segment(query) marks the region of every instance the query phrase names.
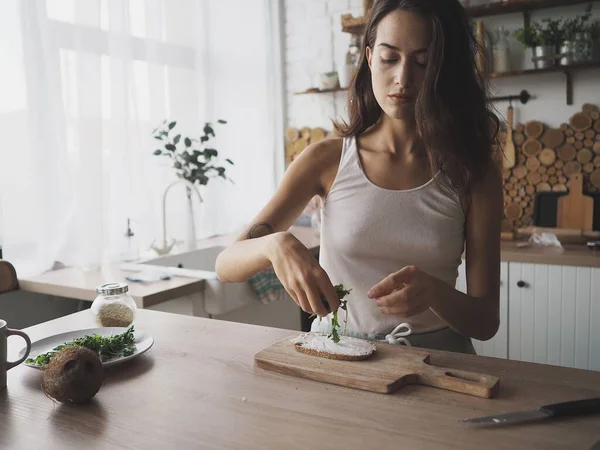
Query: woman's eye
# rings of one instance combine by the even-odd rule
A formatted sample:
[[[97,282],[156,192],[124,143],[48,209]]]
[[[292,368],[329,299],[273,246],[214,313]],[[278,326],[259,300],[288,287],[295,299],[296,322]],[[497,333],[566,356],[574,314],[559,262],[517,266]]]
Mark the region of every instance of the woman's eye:
[[[385,64],[392,64],[399,60],[395,59],[389,59],[381,58],[381,62]]]
[[[415,60],[416,65],[420,67],[426,67],[427,65],[427,61],[423,61]]]

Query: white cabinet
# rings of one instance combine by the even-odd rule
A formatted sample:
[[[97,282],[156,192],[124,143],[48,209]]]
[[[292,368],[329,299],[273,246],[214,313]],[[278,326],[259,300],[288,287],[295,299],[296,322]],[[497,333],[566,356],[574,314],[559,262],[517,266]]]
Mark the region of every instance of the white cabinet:
[[[507,358],[508,354],[508,274],[508,262],[501,262],[500,287],[500,323],[499,330],[493,338],[487,341],[472,340],[475,349],[478,355],[500,358]],[[464,260],[459,268],[459,273],[456,285],[456,289],[467,294],[465,264]]]
[[[517,262],[501,262],[500,310],[500,329],[492,339],[484,342],[473,340],[474,347],[479,355],[585,369],[600,370],[600,268],[521,263]],[[466,293],[465,262],[460,266],[456,289]]]
[[[596,268],[520,263],[510,262],[509,267],[509,315],[508,319],[509,339],[509,359],[533,362],[585,369],[600,370],[600,269]]]

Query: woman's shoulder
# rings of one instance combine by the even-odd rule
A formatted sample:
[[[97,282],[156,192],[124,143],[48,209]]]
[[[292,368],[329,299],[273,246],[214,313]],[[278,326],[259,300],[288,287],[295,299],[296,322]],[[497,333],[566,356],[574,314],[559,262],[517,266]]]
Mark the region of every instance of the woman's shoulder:
[[[312,169],[321,171],[329,167],[338,165],[343,151],[344,139],[345,138],[337,137],[329,137],[309,145],[302,151],[295,161],[296,162]]]

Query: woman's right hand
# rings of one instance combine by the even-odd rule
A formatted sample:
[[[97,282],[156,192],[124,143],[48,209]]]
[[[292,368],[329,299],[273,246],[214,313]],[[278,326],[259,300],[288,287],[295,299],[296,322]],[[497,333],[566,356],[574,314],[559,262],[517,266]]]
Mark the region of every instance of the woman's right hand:
[[[285,232],[271,234],[271,242],[267,250],[267,257],[270,261],[278,278],[286,290],[293,299],[306,313],[315,314],[324,317],[331,311],[337,310],[340,304],[337,293],[328,276],[312,253],[295,237],[291,233]],[[322,299],[323,297],[329,305],[329,312]]]

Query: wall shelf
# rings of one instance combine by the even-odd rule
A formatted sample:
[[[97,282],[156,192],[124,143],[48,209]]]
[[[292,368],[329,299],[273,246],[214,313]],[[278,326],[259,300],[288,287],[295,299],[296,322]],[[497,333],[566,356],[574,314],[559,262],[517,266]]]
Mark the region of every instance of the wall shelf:
[[[564,6],[572,6],[587,3],[593,3],[599,0],[510,0],[508,1],[501,1],[485,5],[466,7],[465,9],[469,17],[475,18],[516,13],[528,13],[532,11]],[[342,31],[351,34],[362,34],[366,23],[366,17],[354,17],[350,14],[342,15]]]
[[[574,64],[567,66],[555,66],[543,69],[536,69],[498,73],[492,73],[488,76],[493,79],[530,75],[549,73],[564,73],[566,78],[566,95],[567,105],[573,105],[573,90],[572,75],[575,71],[600,68],[600,61],[592,61],[589,62]]]
[[[339,88],[331,89],[327,89],[323,90],[316,88],[311,88],[304,91],[298,92],[296,92],[292,95],[300,95],[315,94],[332,93],[339,92],[343,92],[348,90],[347,88],[343,88],[337,87]]]

